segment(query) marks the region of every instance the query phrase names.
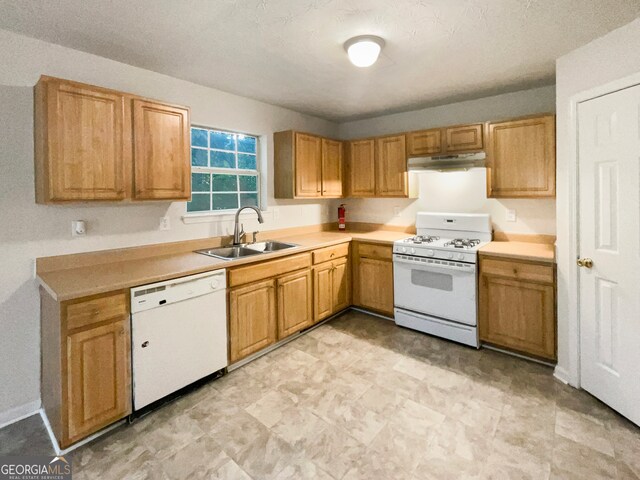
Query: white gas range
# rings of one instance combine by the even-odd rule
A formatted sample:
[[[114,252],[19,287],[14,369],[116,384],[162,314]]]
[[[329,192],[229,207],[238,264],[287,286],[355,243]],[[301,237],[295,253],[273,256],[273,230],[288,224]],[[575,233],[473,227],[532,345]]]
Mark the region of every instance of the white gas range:
[[[394,242],[393,252],[394,272],[395,322],[399,325],[475,347],[479,346],[477,331],[477,251],[492,240],[491,220],[489,214],[452,214],[419,212],[416,219],[417,236]]]

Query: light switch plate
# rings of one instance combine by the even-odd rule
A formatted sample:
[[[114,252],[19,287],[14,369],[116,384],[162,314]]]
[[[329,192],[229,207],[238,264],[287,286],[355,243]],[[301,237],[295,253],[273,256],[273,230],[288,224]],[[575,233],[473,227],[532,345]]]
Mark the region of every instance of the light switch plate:
[[[170,230],[170,217],[166,216],[164,217],[160,217],[159,228],[160,230],[165,231]]]
[[[394,216],[396,217],[400,217],[401,215],[401,207],[399,206],[394,206],[393,208]]]
[[[506,215],[506,220],[509,222],[516,222],[517,220],[517,214],[515,209],[508,209]]]

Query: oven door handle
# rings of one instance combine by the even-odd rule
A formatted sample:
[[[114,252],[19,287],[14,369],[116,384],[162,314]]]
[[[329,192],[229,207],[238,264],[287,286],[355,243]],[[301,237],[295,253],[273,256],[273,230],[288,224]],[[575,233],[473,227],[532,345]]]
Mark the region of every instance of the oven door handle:
[[[464,266],[441,264],[437,264],[430,262],[425,262],[401,259],[395,256],[394,255],[393,262],[395,263],[412,266],[417,269],[426,270],[441,270],[456,271],[462,273],[467,273],[471,274],[476,272],[476,264],[465,264]]]

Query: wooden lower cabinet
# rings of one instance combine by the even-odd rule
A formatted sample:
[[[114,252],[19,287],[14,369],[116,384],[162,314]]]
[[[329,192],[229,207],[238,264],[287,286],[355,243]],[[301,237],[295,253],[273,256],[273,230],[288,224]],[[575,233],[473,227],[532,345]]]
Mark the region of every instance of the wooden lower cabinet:
[[[278,319],[278,339],[282,339],[292,334],[307,328],[313,324],[313,280],[311,268],[290,274],[277,279],[278,295],[277,303]]]
[[[229,326],[230,348],[229,355],[231,364],[235,362],[276,342],[277,335],[276,298],[275,292],[276,279],[271,279],[231,289],[229,295]]]
[[[392,246],[374,244],[358,243],[354,249],[354,303],[358,306],[392,316],[394,307],[393,282]]]
[[[130,397],[129,367],[130,355],[129,321],[124,319],[112,323],[68,334],[66,342],[67,346],[68,418],[68,437],[70,442],[76,441],[96,431],[96,427],[107,425],[122,418],[129,413]]]
[[[318,322],[348,307],[351,303],[351,290],[349,262],[347,256],[331,261],[314,266],[314,321]]]
[[[41,389],[42,403],[52,428],[61,448],[65,448],[99,430],[131,414],[131,345],[128,291],[119,291],[61,303],[56,301],[45,291],[41,289],[41,348],[42,358]]]
[[[479,308],[479,321],[480,339],[484,342],[511,350],[550,360],[556,360],[556,331],[554,267],[548,264],[500,259],[482,255],[480,265]]]

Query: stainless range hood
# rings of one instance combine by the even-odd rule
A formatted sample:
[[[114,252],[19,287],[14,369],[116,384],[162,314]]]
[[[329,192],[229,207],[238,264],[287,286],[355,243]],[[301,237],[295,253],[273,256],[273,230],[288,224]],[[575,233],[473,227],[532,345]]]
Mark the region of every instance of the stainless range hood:
[[[408,159],[408,169],[410,172],[431,171],[463,171],[472,168],[485,167],[485,162],[486,156],[485,152],[479,152],[475,153],[471,153],[452,155],[447,155],[428,157],[414,157]]]

